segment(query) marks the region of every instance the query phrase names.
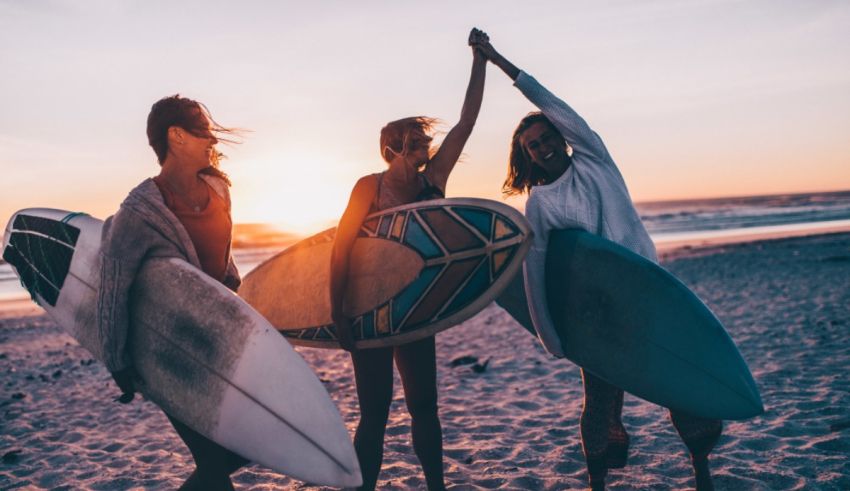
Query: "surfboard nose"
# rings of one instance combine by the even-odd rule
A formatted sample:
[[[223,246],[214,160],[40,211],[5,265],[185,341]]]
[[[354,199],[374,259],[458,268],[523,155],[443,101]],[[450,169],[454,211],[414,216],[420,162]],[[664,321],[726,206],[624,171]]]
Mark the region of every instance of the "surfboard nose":
[[[567,357],[604,380],[651,402],[692,415],[710,419],[741,420],[762,414],[764,410],[757,386],[748,367],[736,345],[717,317],[684,283],[658,265],[613,242],[579,230],[560,230],[551,233],[546,265],[546,289],[556,332]]]
[[[747,418],[752,417],[758,416],[764,413],[765,411],[764,407],[763,402],[757,390],[753,394],[753,399],[752,403],[753,409],[753,413],[751,416],[747,416]]]
[[[362,482],[358,459],[344,422],[327,391],[310,367],[282,336],[255,311],[257,324],[264,326],[247,341],[240,357],[240,361],[231,377],[235,385],[251,389],[247,391],[232,391],[222,400],[218,432],[227,432],[238,440],[251,442],[252,450],[261,447],[262,451],[245,457],[307,482],[328,486],[347,487],[359,486]],[[281,360],[275,363],[269,360]]]
[[[240,453],[246,458],[308,483],[339,487],[355,487],[363,484],[358,459],[347,430],[336,408],[325,389],[309,367],[278,333],[269,328],[269,337],[249,341],[232,376],[233,384],[251,389],[247,391],[228,391],[221,403],[216,434],[221,441],[244,442],[247,446]],[[287,363],[270,366],[266,361],[276,358],[285,359]]]
[[[351,486],[360,484],[358,460],[345,424],[326,389],[306,362],[263,317],[227,288],[180,259],[149,259],[137,275],[131,307],[133,326],[133,355],[136,368],[158,382],[148,384],[146,395],[173,416],[214,441],[247,459],[303,481],[332,486]]]
[[[746,364],[742,358],[741,378],[736,387],[730,387],[737,395],[741,403],[730,407],[730,416],[723,419],[736,420],[740,420],[747,419],[761,415],[765,412],[763,403],[759,390],[755,381]]]

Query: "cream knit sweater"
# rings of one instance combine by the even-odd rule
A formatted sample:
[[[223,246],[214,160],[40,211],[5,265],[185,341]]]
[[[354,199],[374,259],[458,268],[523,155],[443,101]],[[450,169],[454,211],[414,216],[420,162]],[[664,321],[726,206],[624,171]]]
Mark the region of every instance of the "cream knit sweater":
[[[653,261],[657,261],[655,248],[635,209],[622,176],[601,139],[576,112],[526,73],[521,72],[514,84],[557,128],[573,150],[571,166],[555,181],[549,184],[533,187],[526,205],[526,215],[532,226],[535,235],[524,265],[524,278],[531,317],[538,335],[546,349],[555,356],[563,357],[563,351],[548,310],[545,286],[545,265],[549,233],[552,229],[579,228],[617,243]]]

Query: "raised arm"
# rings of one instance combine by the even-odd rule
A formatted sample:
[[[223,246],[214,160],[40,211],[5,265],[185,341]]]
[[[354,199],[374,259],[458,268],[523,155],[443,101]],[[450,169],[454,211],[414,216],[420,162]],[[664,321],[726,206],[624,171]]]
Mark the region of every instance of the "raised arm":
[[[471,73],[459,121],[449,132],[441,144],[437,153],[432,157],[425,172],[431,183],[445,191],[448,178],[456,163],[472,131],[478,116],[482,104],[486,70],[486,59],[478,48],[473,46],[472,50],[473,58]],[[470,35],[471,46],[477,38],[479,31],[474,28]]]
[[[527,99],[540,109],[544,114],[558,129],[575,152],[588,154],[601,159],[608,159],[608,153],[601,139],[589,126],[584,119],[580,116],[565,102],[556,96],[536,81],[533,77],[522,71],[498,52],[494,48],[488,39],[480,41],[477,45],[483,54],[513,80],[516,87],[525,95]]]
[[[487,58],[491,62],[502,70],[511,80],[515,81],[521,72],[516,66],[495,50],[495,49],[489,41],[489,37],[484,38],[476,45]]]
[[[345,294],[347,289],[351,252],[358,233],[377,191],[377,183],[374,176],[365,176],[358,181],[353,190],[348,204],[338,226],[332,250],[330,276],[331,313],[337,330],[337,336],[341,347],[349,352],[354,350],[354,339],[350,321],[343,311]]]

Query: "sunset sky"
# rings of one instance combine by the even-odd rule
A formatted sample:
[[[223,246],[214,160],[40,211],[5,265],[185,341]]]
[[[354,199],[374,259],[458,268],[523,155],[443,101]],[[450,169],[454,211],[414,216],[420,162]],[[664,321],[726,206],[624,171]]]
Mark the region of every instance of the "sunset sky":
[[[238,222],[271,222],[300,233],[315,231],[339,218],[356,178],[385,168],[378,153],[378,130],[389,120],[419,114],[439,117],[447,131],[458,119],[472,59],[465,40],[472,26],[486,30],[499,51],[573,106],[604,139],[637,201],[850,189],[850,1],[726,1],[376,2],[280,2],[0,1],[0,222],[20,208],[38,206],[84,211],[102,218],[115,211],[128,190],[159,169],[145,136],[145,119],[153,101],[175,92],[204,102],[221,124],[249,129],[241,145],[221,149],[230,157],[223,166],[233,179],[234,218]],[[533,108],[497,68],[489,66],[484,105],[464,157],[449,181],[448,195],[501,199],[510,136],[519,119]]]

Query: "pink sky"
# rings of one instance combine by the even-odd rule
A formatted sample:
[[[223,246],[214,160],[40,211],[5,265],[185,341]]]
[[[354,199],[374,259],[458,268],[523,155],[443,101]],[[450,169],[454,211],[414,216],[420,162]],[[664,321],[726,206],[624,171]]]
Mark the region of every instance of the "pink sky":
[[[236,221],[273,222],[300,232],[315,231],[340,216],[356,177],[383,169],[378,150],[378,129],[389,120],[420,113],[441,118],[450,127],[459,115],[471,57],[464,41],[472,25],[488,31],[496,48],[576,108],[605,141],[625,177],[635,201],[850,189],[850,17],[850,5],[845,2],[701,1],[597,2],[489,2],[393,4],[378,2],[249,2],[238,6],[206,3],[45,1],[0,3],[0,170],[0,221],[22,207],[43,206],[85,211],[102,218],[112,213],[132,186],[159,171],[143,126],[150,106],[157,98],[178,92],[206,103],[221,123],[252,129],[241,146],[226,149],[225,169],[233,177],[234,214]],[[533,108],[502,73],[490,66],[480,121],[449,184],[448,195],[499,199],[511,132],[520,118]]]

